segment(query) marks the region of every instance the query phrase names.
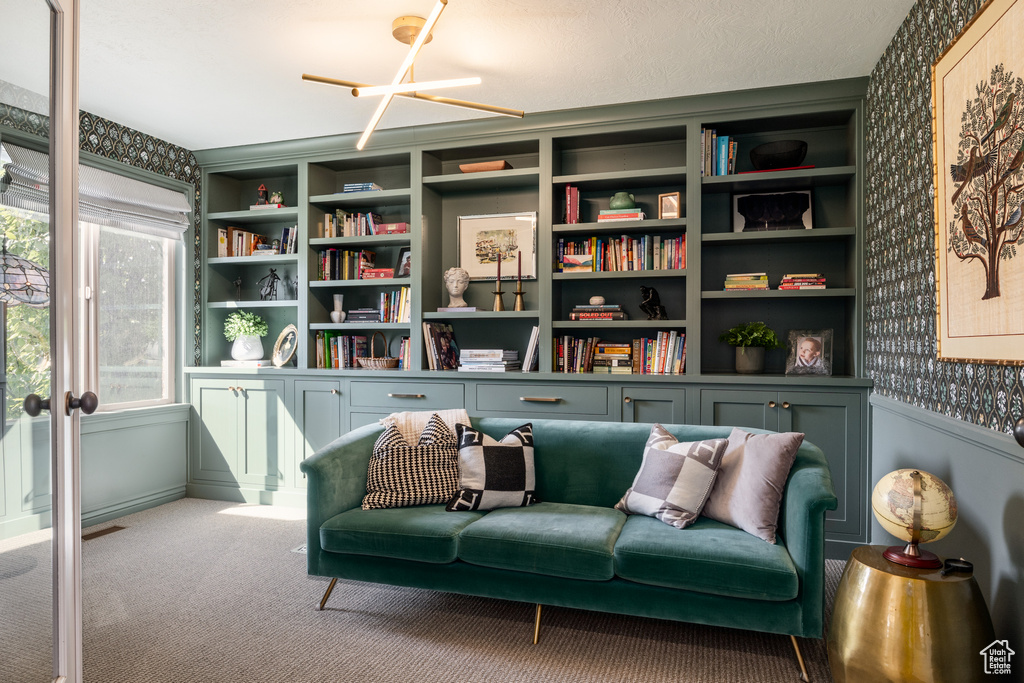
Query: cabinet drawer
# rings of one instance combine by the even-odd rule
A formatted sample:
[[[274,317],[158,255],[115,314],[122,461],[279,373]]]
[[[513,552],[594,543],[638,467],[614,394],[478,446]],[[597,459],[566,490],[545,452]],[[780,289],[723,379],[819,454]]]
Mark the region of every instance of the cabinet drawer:
[[[439,383],[386,381],[382,382],[354,381],[350,383],[349,402],[351,406],[363,406],[386,407],[404,410],[462,408],[465,404],[463,383]]]
[[[608,388],[603,386],[570,386],[550,384],[481,384],[476,389],[477,398],[476,407],[477,411],[505,412],[595,415],[603,416],[608,414]]]

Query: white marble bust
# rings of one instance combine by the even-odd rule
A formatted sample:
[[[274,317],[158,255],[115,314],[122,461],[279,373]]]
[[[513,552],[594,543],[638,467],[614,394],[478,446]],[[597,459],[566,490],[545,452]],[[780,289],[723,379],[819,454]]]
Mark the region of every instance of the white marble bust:
[[[443,280],[450,297],[448,307],[467,307],[468,305],[464,299],[463,294],[468,287],[469,281],[469,275],[467,271],[458,267],[451,267],[443,274]]]

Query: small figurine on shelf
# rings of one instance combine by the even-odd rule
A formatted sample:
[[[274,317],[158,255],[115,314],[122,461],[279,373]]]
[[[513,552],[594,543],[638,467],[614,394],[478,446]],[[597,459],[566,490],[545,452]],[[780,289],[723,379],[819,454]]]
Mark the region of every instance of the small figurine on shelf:
[[[275,191],[270,194],[269,203],[276,205],[283,205],[283,191]]]
[[[268,193],[267,189],[263,183],[257,189],[257,198],[256,205],[264,205],[268,204]]]
[[[233,281],[236,288],[236,301],[240,301],[242,297],[241,292],[242,278],[240,277]]]
[[[469,281],[469,273],[465,270],[459,267],[453,267],[444,272],[443,280],[450,297],[448,307],[452,308],[469,307],[463,296],[464,293],[468,287]]]
[[[660,302],[660,297],[656,289],[640,285],[642,300],[639,307],[647,316],[647,320],[664,320],[668,319],[665,307]]]
[[[262,278],[257,282],[260,286],[260,300],[264,301],[277,300],[277,284],[280,278],[276,273],[276,269],[270,267],[268,275]]]

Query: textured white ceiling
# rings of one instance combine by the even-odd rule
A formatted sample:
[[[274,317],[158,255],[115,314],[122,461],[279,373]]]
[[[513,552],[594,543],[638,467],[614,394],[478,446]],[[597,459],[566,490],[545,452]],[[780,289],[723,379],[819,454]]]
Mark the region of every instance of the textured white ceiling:
[[[416,63],[417,80],[480,75],[484,84],[436,93],[533,112],[868,75],[913,5],[915,0],[671,0],[451,0]],[[367,83],[389,83],[408,48],[391,38],[391,20],[402,15],[427,16],[434,0],[88,0],[82,3],[80,82],[81,108],[191,149],[199,149],[361,131],[378,100],[357,100],[345,89],[300,81],[302,72]],[[5,25],[0,38],[0,78],[32,90],[46,89],[11,55],[40,54],[46,31],[24,7],[45,0],[0,0]],[[479,113],[400,98],[385,112],[382,129],[480,117]],[[21,31],[19,20],[33,25]]]

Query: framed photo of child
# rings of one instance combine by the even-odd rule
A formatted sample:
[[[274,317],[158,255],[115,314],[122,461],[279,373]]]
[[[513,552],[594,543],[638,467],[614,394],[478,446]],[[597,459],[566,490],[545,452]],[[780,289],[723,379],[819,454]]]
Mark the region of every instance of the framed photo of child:
[[[819,375],[830,376],[832,372],[832,352],[833,332],[832,328],[824,330],[790,330],[788,337],[788,352],[785,375]]]

